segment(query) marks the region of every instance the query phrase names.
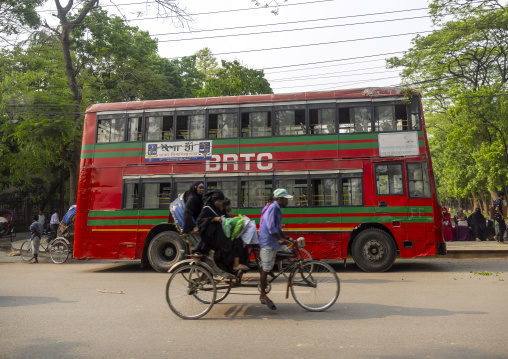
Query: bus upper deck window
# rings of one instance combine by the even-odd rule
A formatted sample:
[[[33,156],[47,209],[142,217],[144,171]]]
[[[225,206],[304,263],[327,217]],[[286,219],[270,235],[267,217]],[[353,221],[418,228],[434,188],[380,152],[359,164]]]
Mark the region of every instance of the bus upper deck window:
[[[114,117],[112,118],[108,116],[108,118],[99,118],[98,121],[97,143],[102,143],[121,142],[125,141],[125,132],[126,120],[124,116],[120,117]]]
[[[267,111],[260,112],[248,112],[242,113],[241,122],[242,120],[241,129],[242,133],[241,137],[262,137],[271,136],[271,112]]]
[[[142,115],[129,115],[128,122],[128,141],[141,141],[142,125]]]
[[[237,113],[227,113],[215,114],[211,113],[213,114],[209,114],[208,123],[208,138],[233,138],[238,136],[238,128]]]
[[[173,116],[167,113],[155,113],[147,115],[146,121],[146,140],[151,141],[167,141],[173,139]]]
[[[304,135],[307,133],[306,129],[305,110],[281,110],[276,112],[276,136]]]
[[[371,110],[370,106],[360,106],[356,107],[345,107],[339,109],[339,133],[355,133],[370,132],[372,131],[371,116]]]
[[[311,134],[330,134],[336,132],[335,127],[335,109],[332,108],[328,109],[309,109],[309,117]]]
[[[409,107],[410,108],[411,120],[412,125],[411,126],[412,130],[420,130],[421,128],[421,124],[419,110],[419,104],[418,97],[414,96],[411,103]]]
[[[205,114],[190,114],[188,115],[178,115],[176,123],[176,139],[186,139],[184,140],[193,139],[201,139],[205,138]]]
[[[375,106],[375,129],[377,132],[390,131],[408,131],[408,121],[406,109],[406,106],[401,104],[402,105],[379,105]]]

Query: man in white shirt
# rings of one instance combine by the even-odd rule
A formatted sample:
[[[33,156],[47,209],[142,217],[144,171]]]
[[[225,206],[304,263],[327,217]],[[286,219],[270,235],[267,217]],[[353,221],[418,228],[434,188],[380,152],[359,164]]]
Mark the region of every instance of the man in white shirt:
[[[50,230],[53,232],[57,232],[60,223],[59,218],[58,209],[55,209],[53,215],[51,216],[50,223]]]

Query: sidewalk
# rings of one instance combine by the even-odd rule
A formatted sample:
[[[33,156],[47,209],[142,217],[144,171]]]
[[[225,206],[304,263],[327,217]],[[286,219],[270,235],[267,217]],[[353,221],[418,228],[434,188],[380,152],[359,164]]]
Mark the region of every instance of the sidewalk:
[[[480,242],[472,241],[462,242],[456,241],[458,242],[446,242],[447,250],[447,256],[437,256],[434,258],[452,258],[456,259],[463,258],[481,258],[485,259],[490,258],[508,258],[508,243],[500,243],[496,241],[484,241]],[[0,238],[0,243],[3,248],[10,244],[12,248],[12,251],[19,251],[23,242],[30,239],[30,232],[25,232],[23,233],[17,233],[16,237],[13,238],[12,244],[9,237],[4,237]]]

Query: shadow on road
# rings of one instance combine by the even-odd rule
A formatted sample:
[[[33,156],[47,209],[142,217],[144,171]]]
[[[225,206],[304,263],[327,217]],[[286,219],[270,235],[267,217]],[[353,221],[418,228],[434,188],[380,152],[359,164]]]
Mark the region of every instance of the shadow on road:
[[[385,318],[393,316],[410,317],[447,317],[457,315],[482,315],[488,313],[483,311],[455,311],[446,309],[432,308],[425,308],[384,305],[372,303],[337,303],[325,312],[307,312],[295,303],[277,302],[277,311],[271,311],[263,305],[259,304],[232,303],[216,304],[208,314],[199,320],[212,320],[251,319],[258,320],[262,318],[282,320],[307,321],[322,321],[361,320]]]
[[[75,301],[62,301],[58,298],[54,297],[22,296],[0,296],[0,307],[14,307],[25,306],[42,305],[52,303],[75,303]]]

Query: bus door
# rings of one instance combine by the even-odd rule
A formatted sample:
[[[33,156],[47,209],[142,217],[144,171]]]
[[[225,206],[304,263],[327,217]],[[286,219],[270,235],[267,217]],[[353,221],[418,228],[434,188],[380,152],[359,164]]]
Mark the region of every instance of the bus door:
[[[374,202],[374,217],[372,221],[385,225],[394,235],[397,240],[404,232],[404,224],[407,219],[407,197],[405,192],[404,179],[403,163],[383,162],[374,164],[375,191]]]
[[[408,208],[407,243],[405,243],[406,248],[418,248],[420,244],[423,246],[427,238],[429,232],[433,230],[433,206],[432,193],[430,183],[428,162],[407,162],[406,166],[407,176]]]

